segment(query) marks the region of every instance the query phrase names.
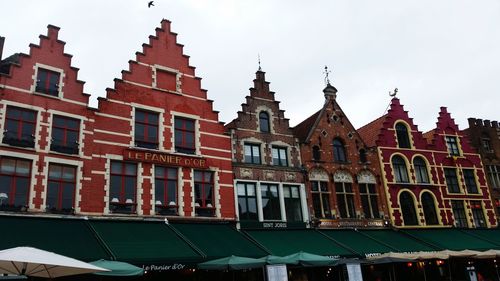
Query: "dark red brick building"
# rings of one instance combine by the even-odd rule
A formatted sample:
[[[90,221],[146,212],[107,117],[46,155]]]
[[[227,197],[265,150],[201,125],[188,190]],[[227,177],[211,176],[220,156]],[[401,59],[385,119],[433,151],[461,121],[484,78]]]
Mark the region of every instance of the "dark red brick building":
[[[77,79],[78,68],[71,66],[71,55],[64,53],[64,42],[58,39],[59,28],[49,25],[47,36],[40,36],[40,45],[31,44],[29,54],[17,54],[0,61],[0,129],[4,132],[0,136],[0,207],[8,211],[16,211],[102,215],[149,216],[157,215],[187,218],[206,218],[235,219],[235,213],[231,161],[230,138],[224,134],[224,127],[201,85],[201,79],[195,76],[195,68],[189,65],[189,57],[183,54],[183,46],[177,43],[175,33],[171,32],[169,21],[163,20],[156,33],[129,64],[129,69],[122,72],[122,79],[115,79],[114,89],[107,89],[106,98],[100,98],[97,110],[88,106],[89,95],[82,92],[84,83]]]
[[[309,220],[307,209],[299,147],[288,120],[279,106],[279,101],[275,101],[275,93],[269,90],[269,82],[265,81],[265,73],[259,69],[254,80],[254,85],[250,90],[250,95],[246,97],[246,101],[242,106],[242,110],[238,112],[238,117],[225,126],[231,136],[234,178],[234,183],[237,195],[238,218],[242,226],[282,227],[286,225],[303,223]],[[257,225],[256,222],[265,222]]]
[[[500,211],[500,129],[498,121],[485,120],[473,118],[469,118],[468,121],[469,127],[463,131],[467,135],[471,145],[481,156],[485,171],[487,175],[487,180],[497,213],[497,218],[499,217]]]
[[[441,226],[472,227],[491,227],[497,224],[480,157],[469,145],[467,138],[459,129],[444,106],[441,109],[435,129],[423,134],[418,128],[400,103],[399,98],[393,98],[388,113],[357,130],[369,146],[377,148],[382,171],[383,180],[391,219],[394,225],[400,227],[437,227]]]
[[[307,176],[305,181],[308,199],[308,207],[316,222],[322,227],[376,227],[385,226],[384,220],[387,216],[385,196],[381,186],[377,157],[372,149],[368,148],[345,114],[336,100],[337,90],[329,83],[324,90],[325,102],[321,109],[294,127],[294,131],[300,142],[300,147],[302,162]]]

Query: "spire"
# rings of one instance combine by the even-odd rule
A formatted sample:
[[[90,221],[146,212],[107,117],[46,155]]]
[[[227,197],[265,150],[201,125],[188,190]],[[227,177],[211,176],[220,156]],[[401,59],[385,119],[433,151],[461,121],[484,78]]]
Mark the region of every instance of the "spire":
[[[326,86],[323,91],[324,94],[326,99],[327,99],[331,98],[336,99],[336,97],[337,89],[330,84],[329,73],[331,73],[331,71],[329,71],[327,66],[325,66],[325,69],[323,73],[325,74],[325,82]]]

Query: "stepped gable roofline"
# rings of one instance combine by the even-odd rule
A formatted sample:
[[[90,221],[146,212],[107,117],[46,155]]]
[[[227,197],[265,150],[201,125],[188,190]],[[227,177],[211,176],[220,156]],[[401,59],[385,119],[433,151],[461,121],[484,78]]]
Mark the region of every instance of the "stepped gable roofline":
[[[484,119],[474,118],[468,118],[469,129],[471,127],[475,127],[494,128],[499,128],[499,123],[498,121],[482,120]],[[465,130],[467,130],[466,128]]]
[[[423,134],[423,138],[426,140],[428,144],[433,144],[434,135],[436,134],[436,129],[432,129],[424,133]]]
[[[378,140],[380,132],[383,127],[383,123],[384,123],[387,116],[387,114],[385,114],[380,117],[357,129],[357,131],[361,138],[365,143],[368,147],[375,147],[376,145],[376,141]]]

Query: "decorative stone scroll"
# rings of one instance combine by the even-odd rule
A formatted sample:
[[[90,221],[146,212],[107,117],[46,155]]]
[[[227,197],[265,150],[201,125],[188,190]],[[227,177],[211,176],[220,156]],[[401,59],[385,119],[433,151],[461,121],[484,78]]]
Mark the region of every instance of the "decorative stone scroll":
[[[345,171],[337,171],[334,175],[334,182],[341,182],[352,183],[353,181],[353,179],[351,175]]]
[[[309,179],[312,180],[327,181],[329,180],[328,173],[325,171],[321,169],[314,168],[309,171]]]
[[[364,171],[360,171],[357,176],[357,179],[359,183],[363,183],[376,184],[376,180],[374,175],[370,172],[366,170],[362,170]]]

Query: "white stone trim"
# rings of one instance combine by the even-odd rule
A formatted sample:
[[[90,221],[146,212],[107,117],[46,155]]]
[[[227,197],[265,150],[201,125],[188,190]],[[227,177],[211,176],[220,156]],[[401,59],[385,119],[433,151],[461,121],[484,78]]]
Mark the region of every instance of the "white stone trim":
[[[23,159],[30,160],[32,161],[31,170],[31,174],[29,190],[28,203],[28,208],[33,210],[35,209],[35,205],[33,204],[33,200],[35,197],[36,192],[35,194],[34,188],[36,183],[36,176],[38,173],[38,167],[37,162],[39,162],[39,156],[37,155],[23,153],[10,151],[1,151],[0,149],[0,156],[4,156],[8,157],[19,158]]]
[[[194,120],[194,127],[195,155],[201,156],[200,147],[201,146],[200,123],[199,116],[175,111],[171,111],[170,114],[171,114],[171,118],[170,123],[172,127],[171,134],[171,145],[172,143],[171,151],[177,153],[175,149],[175,118],[178,117]],[[178,153],[181,154],[183,153]]]
[[[157,64],[155,64],[151,66],[152,72],[152,88],[155,88],[165,90],[169,90],[167,89],[159,88],[157,83],[158,77],[158,73],[157,75],[158,70],[170,73],[175,75],[176,77],[176,87],[175,92],[180,93],[182,93],[182,89],[181,87],[182,83],[180,79],[183,75],[179,70],[165,66]]]
[[[34,76],[32,76],[32,79],[33,83],[30,88],[30,92],[33,93],[42,94],[40,95],[48,96],[59,99],[63,99],[64,98],[64,94],[63,90],[62,90],[65,84],[64,82],[65,74],[64,69],[59,68],[43,64],[37,62],[33,67],[34,71]],[[48,70],[59,73],[58,94],[58,96],[56,97],[42,93],[40,93],[36,92],[36,88],[38,72],[39,68],[47,69]]]
[[[99,140],[94,140],[94,143],[98,143],[110,145],[115,146],[130,147],[130,145],[129,144],[125,144],[121,143],[111,142]]]
[[[97,112],[95,112],[95,115],[99,116],[104,117],[115,119],[121,120],[124,121],[129,121],[132,119],[128,117],[123,117],[109,114]]]
[[[130,134],[118,133],[119,132],[107,131],[98,129],[94,129],[94,132],[99,133],[108,134],[118,136],[126,137],[130,137]]]
[[[45,151],[49,152],[52,141],[52,132],[54,115],[71,118],[74,119],[79,120],[78,146],[78,152],[77,156],[82,157],[83,155],[84,141],[84,137],[83,130],[85,126],[84,122],[86,119],[86,117],[55,110],[48,110],[48,113],[50,113],[49,120],[49,127],[47,131],[46,141],[47,145]],[[63,155],[73,155],[71,154],[60,153],[52,151],[52,152]]]

